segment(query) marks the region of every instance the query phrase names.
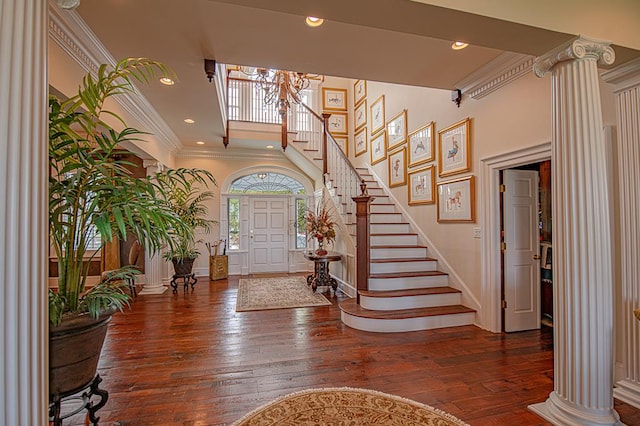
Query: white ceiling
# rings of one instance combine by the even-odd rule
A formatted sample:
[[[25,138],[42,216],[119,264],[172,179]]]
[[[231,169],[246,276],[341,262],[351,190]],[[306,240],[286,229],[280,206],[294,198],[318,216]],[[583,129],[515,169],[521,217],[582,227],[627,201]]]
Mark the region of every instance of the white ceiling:
[[[195,145],[195,141],[205,141],[208,147],[221,147],[222,131],[213,86],[205,77],[203,62],[206,57],[224,63],[270,67],[337,76],[447,89],[454,89],[461,80],[505,51],[534,55],[539,55],[572,38],[573,34],[548,30],[408,0],[333,0],[313,1],[291,0],[83,0],[77,11],[116,60],[126,57],[149,57],[163,62],[176,72],[177,83],[169,88],[156,83],[140,89],[186,147]],[[323,16],[327,21],[320,28],[309,28],[303,23],[306,15]],[[473,44],[460,52],[449,48],[454,40],[466,41]],[[625,58],[640,52],[623,48]],[[197,122],[189,126],[182,121],[187,116]]]

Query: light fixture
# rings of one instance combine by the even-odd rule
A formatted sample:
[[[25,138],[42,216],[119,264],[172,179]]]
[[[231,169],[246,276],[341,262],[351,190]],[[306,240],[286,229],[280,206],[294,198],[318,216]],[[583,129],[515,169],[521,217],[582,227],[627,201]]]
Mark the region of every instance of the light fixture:
[[[468,43],[456,41],[451,46],[453,50],[461,50],[467,47],[468,47]]]
[[[256,82],[261,90],[264,94],[264,102],[266,105],[277,104],[278,108],[278,112],[281,116],[285,115],[291,101],[297,103],[301,103],[301,94],[310,84],[310,78],[315,78],[318,76],[306,73],[264,68],[244,67],[240,67],[240,71]]]
[[[170,78],[166,77],[162,77],[161,79],[160,77],[160,82],[165,85],[170,86],[175,84],[174,80],[173,80]]]
[[[268,149],[272,149],[275,147],[272,145],[267,145],[266,148]]]
[[[79,6],[80,2],[80,0],[56,0],[56,2],[61,8],[66,9],[74,9]]]
[[[205,145],[205,142],[201,141],[196,141],[196,144],[199,145]]]
[[[316,17],[311,16],[307,16],[305,20],[306,25],[310,27],[318,27],[322,25],[324,21],[324,19]]]
[[[216,66],[216,61],[211,59],[206,59],[205,57],[204,62],[204,67],[205,73],[207,78],[210,83],[212,82],[215,76]]]
[[[260,179],[264,180],[267,176],[267,173],[263,172],[259,172],[261,173],[257,173],[257,177]]]
[[[195,122],[194,120],[190,118],[186,118],[185,120],[184,118],[184,122],[188,124],[194,124]]]

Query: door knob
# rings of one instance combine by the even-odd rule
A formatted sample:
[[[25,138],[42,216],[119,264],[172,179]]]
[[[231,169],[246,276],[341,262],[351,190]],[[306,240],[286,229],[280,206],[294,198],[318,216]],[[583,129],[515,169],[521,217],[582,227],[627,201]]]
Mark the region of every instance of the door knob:
[[[533,258],[535,260],[539,260],[541,259],[540,255],[534,255]]]

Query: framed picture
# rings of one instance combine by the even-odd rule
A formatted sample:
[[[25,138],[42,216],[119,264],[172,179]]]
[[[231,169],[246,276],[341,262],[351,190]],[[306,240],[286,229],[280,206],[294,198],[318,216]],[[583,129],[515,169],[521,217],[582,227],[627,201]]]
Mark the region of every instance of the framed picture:
[[[388,149],[390,150],[402,144],[406,141],[407,135],[407,113],[406,109],[391,119],[387,124],[386,129],[387,127]]]
[[[435,203],[435,167],[432,165],[408,173],[408,205],[414,205],[431,204]]]
[[[366,98],[366,80],[357,80],[354,84],[354,104],[357,105]]]
[[[475,197],[474,176],[463,178],[445,182],[438,183],[437,200],[437,218],[438,222],[475,222]]]
[[[396,187],[406,185],[407,181],[407,161],[406,147],[402,147],[402,148],[394,152],[389,154],[389,160],[388,164],[389,172],[389,187]]]
[[[327,123],[329,131],[333,135],[348,134],[348,124],[347,120],[349,114],[345,113],[333,112],[329,118]]]
[[[322,87],[323,110],[334,111],[347,111],[347,90],[338,88],[332,88]]]
[[[379,131],[384,129],[385,125],[385,109],[384,102],[385,96],[381,95],[370,107],[371,126],[371,135],[375,134]]]
[[[434,140],[435,125],[432,121],[430,123],[412,132],[408,136],[408,147],[409,167],[412,167],[435,160],[435,138]]]
[[[471,120],[467,118],[444,129],[438,132],[438,142],[439,146],[438,158],[439,176],[443,177],[469,171],[471,167],[470,136],[469,129]]]
[[[334,136],[334,139],[337,144],[342,150],[344,154],[348,157],[348,137],[346,136]]]
[[[371,149],[370,153],[371,159],[371,165],[375,164],[386,159],[387,157],[387,148],[386,133],[384,130],[371,138]]]
[[[367,124],[367,104],[366,100],[361,103],[355,108],[354,113],[354,128],[356,131]]]
[[[355,145],[354,150],[354,154],[356,157],[367,152],[368,147],[367,132],[367,128],[365,127],[355,133],[354,138]]]

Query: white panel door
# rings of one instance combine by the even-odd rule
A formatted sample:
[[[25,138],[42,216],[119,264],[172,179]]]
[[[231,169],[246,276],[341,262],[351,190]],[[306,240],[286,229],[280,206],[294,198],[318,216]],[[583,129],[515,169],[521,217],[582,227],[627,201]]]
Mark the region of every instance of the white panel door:
[[[251,198],[250,205],[249,251],[250,255],[249,273],[255,273],[288,272],[288,198],[262,198]]]
[[[505,332],[518,331],[540,328],[540,277],[538,211],[538,175],[537,171],[521,170],[504,170],[505,191],[503,195],[504,234],[506,249],[504,255],[504,287],[506,304],[505,315]]]

